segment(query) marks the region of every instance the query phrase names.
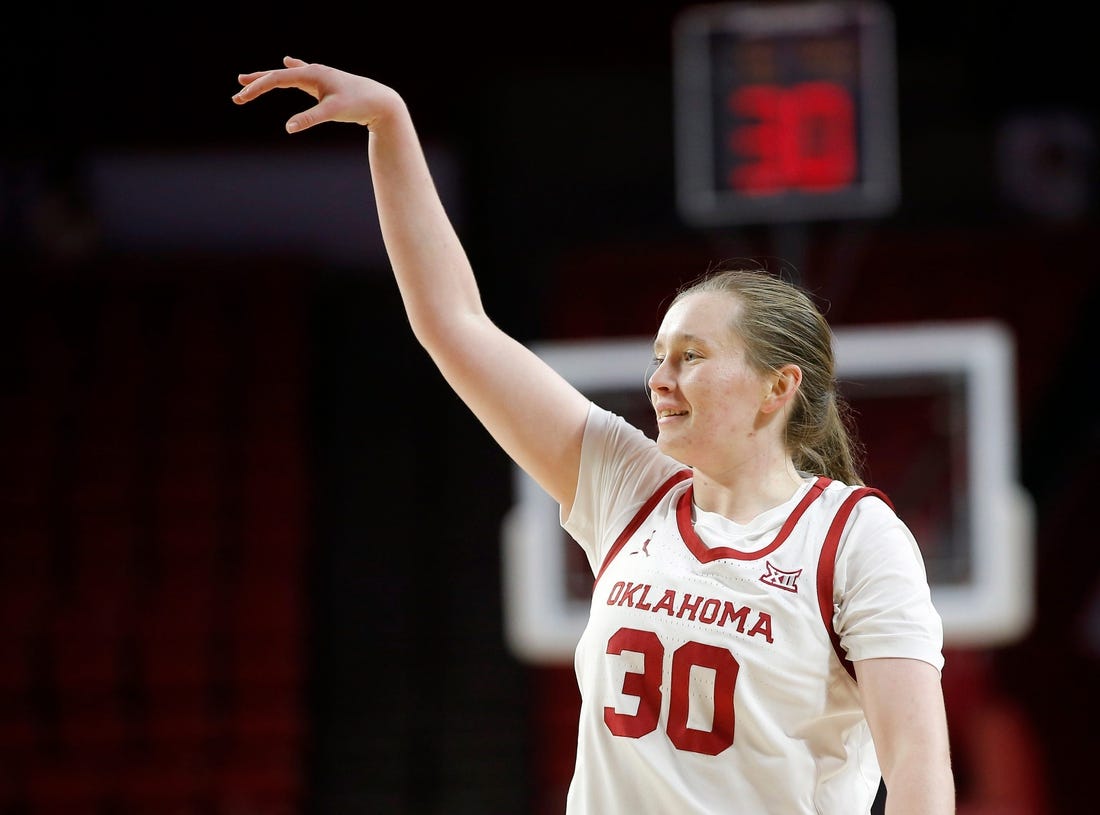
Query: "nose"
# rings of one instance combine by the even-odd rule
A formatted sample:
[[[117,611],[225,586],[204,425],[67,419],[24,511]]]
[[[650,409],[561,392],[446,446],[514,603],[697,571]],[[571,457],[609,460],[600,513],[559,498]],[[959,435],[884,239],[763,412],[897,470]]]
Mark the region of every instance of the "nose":
[[[646,382],[649,391],[665,391],[669,389],[670,385],[670,381],[668,376],[667,365],[664,361],[659,362],[655,361],[651,363],[651,370],[648,374]]]

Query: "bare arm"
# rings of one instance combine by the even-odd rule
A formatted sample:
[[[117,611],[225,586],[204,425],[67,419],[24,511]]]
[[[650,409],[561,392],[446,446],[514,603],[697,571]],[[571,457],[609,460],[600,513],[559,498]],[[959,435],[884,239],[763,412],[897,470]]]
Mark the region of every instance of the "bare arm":
[[[276,88],[296,88],[312,95],[318,103],[288,119],[287,132],[297,132],[328,121],[363,124],[369,131],[369,160],[382,234],[412,330],[446,379],[508,455],[568,511],[574,498],[580,457],[580,446],[589,400],[528,349],[499,329],[485,313],[471,265],[438,195],[409,112],[402,98],[392,89],[367,78],[286,57],[285,68],[239,75],[242,89],[233,100],[243,105]]]
[[[955,792],[950,760],[947,725],[939,673],[932,665],[916,659],[867,659],[854,663],[865,710],[887,789],[886,815],[948,815],[955,812]]]

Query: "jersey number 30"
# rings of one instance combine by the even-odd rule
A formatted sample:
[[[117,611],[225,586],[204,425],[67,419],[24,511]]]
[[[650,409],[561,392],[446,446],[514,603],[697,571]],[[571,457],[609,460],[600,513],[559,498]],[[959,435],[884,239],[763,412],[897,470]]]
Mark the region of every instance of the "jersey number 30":
[[[733,744],[735,717],[732,697],[740,666],[729,651],[715,646],[696,642],[688,642],[676,649],[672,656],[669,709],[666,731],[671,742],[680,750],[715,756]],[[657,729],[662,703],[661,683],[665,649],[655,632],[621,627],[608,641],[607,654],[619,655],[626,651],[642,654],[643,671],[625,673],[622,690],[624,695],[637,697],[639,701],[637,712],[633,714],[619,713],[612,707],[604,707],[604,721],[610,732],[617,736],[639,738]],[[709,731],[689,726],[691,671],[693,667],[709,668],[714,672],[713,695],[713,718]]]

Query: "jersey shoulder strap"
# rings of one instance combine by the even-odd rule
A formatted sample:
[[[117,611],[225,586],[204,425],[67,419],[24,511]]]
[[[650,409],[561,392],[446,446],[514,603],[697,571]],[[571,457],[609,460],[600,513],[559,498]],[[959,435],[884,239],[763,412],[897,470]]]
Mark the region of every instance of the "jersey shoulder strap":
[[[868,487],[858,487],[846,498],[837,511],[828,529],[819,558],[816,584],[819,608],[822,620],[828,632],[835,653],[851,677],[856,680],[854,666],[847,658],[833,624],[833,588],[836,558],[841,538],[849,517],[857,502],[865,497],[873,495],[881,499],[893,510],[893,504],[886,495],[876,488]]]

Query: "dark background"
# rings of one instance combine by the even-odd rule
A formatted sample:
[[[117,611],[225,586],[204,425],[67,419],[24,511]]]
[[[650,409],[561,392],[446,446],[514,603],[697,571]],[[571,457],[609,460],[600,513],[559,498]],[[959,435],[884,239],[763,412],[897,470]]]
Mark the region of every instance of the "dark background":
[[[302,94],[275,95],[241,109],[231,103],[237,72],[276,67],[285,53],[370,75],[403,92],[429,150],[455,169],[446,191],[493,317],[521,340],[650,334],[671,288],[726,256],[758,256],[795,263],[799,278],[828,302],[833,325],[993,317],[1011,326],[1018,346],[1019,479],[1037,507],[1035,626],[1020,640],[980,654],[993,666],[992,694],[1021,716],[1034,770],[1049,790],[1050,812],[1075,812],[1090,802],[1099,649],[1086,617],[1100,573],[1085,484],[1099,450],[1093,338],[1097,300],[1094,43],[1070,3],[895,3],[902,206],[882,219],[694,230],[679,219],[674,203],[671,22],[685,2],[526,5],[402,4],[276,8],[251,4],[174,4],[124,9],[49,3],[23,6],[3,24],[3,154],[0,158],[0,255],[3,279],[3,505],[5,668],[0,804],[12,811],[172,811],[259,811],[459,813],[557,811],[571,761],[575,693],[569,666],[527,667],[507,652],[502,623],[499,524],[511,501],[509,464],[441,381],[410,335],[383,257],[335,261],[319,251],[125,241],[103,225],[87,170],[105,155],[173,161],[193,154],[274,163],[329,150],[365,150],[365,132],[345,125],[286,136],[283,121],[310,101]],[[1077,178],[1088,194],[1068,213],[1010,193],[998,155],[999,137],[1012,117],[1069,115],[1086,126],[1091,147],[1081,154],[1044,142],[1029,159],[1042,179]],[[210,666],[158,698],[140,669],[149,629],[176,654],[201,645],[201,656],[182,658],[176,673]],[[301,198],[308,187],[268,180],[272,199],[294,198],[292,211],[352,212],[345,200]],[[139,626],[167,585],[181,590],[175,627]],[[157,484],[184,485],[174,515],[159,516]],[[960,790],[978,793],[981,758],[960,760]],[[235,617],[238,593],[258,596],[255,629]],[[90,642],[70,669],[104,684],[72,687],[65,657]],[[108,522],[95,489],[119,480]],[[102,629],[73,609],[118,610]],[[80,661],[108,652],[119,657],[97,674]],[[154,710],[168,710],[174,727],[151,736]],[[359,225],[364,243],[377,244],[369,206]],[[172,561],[167,528],[192,542]],[[89,510],[106,537],[81,533]],[[257,227],[276,236],[291,225],[271,219]],[[115,531],[135,527],[121,556]],[[91,439],[102,458],[81,458]],[[69,601],[90,586],[86,607]]]

